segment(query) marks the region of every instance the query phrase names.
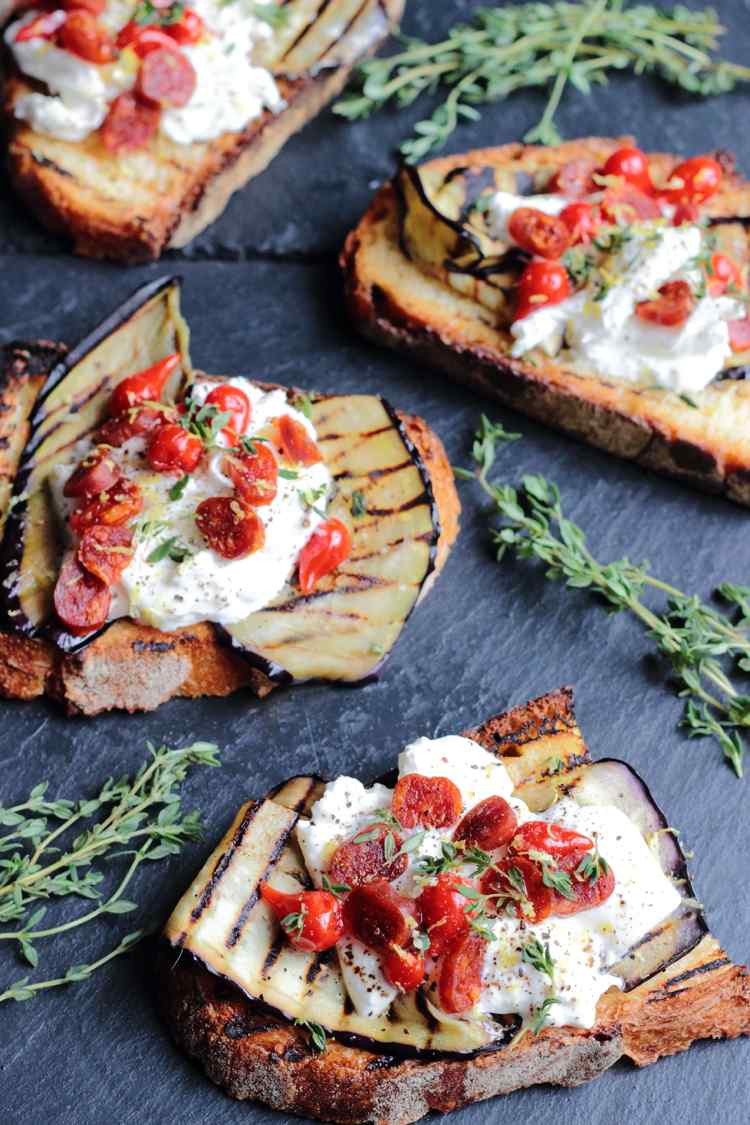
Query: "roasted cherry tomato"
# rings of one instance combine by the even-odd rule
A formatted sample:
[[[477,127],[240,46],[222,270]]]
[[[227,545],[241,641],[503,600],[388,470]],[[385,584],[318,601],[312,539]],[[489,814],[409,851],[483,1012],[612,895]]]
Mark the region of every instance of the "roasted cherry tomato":
[[[99,628],[106,622],[111,602],[111,594],[107,586],[99,579],[82,567],[75,555],[71,553],[66,557],[61,568],[54,591],[54,605],[57,616],[68,631],[75,635],[84,635]]]
[[[154,431],[150,439],[147,451],[147,460],[151,468],[159,472],[174,472],[189,473],[194,471],[201,459],[204,449],[201,439],[174,421],[161,426]]]
[[[134,482],[123,477],[112,488],[105,491],[87,503],[73,511],[70,517],[70,525],[75,534],[82,535],[87,528],[97,525],[119,526],[134,518],[141,510],[143,502],[140,490]]]
[[[690,317],[695,304],[695,299],[689,284],[684,279],[665,283],[660,287],[656,298],[638,303],[635,308],[636,315],[645,322],[667,327],[679,327]]]
[[[583,201],[569,203],[560,214],[560,218],[569,230],[571,244],[587,244],[591,242],[601,224],[601,215],[598,207],[593,204]]]
[[[205,35],[205,26],[204,22],[195,10],[190,8],[185,8],[179,21],[166,25],[167,32],[179,45],[191,45],[197,43]]]
[[[18,31],[14,41],[20,43],[37,38],[50,39],[54,38],[66,20],[67,16],[63,10],[56,10],[51,12],[43,12],[37,15]]]
[[[551,193],[558,193],[572,199],[579,199],[595,191],[597,186],[593,178],[597,166],[593,160],[579,159],[564,164],[549,180],[546,190]]]
[[[131,409],[107,420],[96,432],[96,440],[100,443],[114,447],[120,447],[133,437],[149,433],[164,423],[165,415],[160,411],[143,407],[138,409]]]
[[[439,875],[435,884],[424,887],[416,902],[416,908],[421,927],[427,934],[430,940],[430,955],[437,958],[447,951],[461,937],[468,932],[469,924],[466,908],[470,905],[469,899],[462,895],[456,888],[461,886],[468,887],[472,886],[469,880],[460,876],[444,873]]]
[[[276,419],[276,425],[282,454],[290,463],[308,466],[320,462],[322,458],[319,448],[301,423],[289,415],[283,415]]]
[[[60,0],[56,0],[55,6],[65,9],[69,11],[76,10],[85,10],[96,16],[100,16],[104,11],[106,7],[106,0]]]
[[[722,166],[715,160],[706,156],[697,156],[680,163],[671,173],[667,184],[660,193],[667,201],[677,204],[687,203],[698,204],[704,203],[719,190],[723,176]]]
[[[332,883],[354,887],[377,880],[393,881],[405,872],[408,865],[408,857],[405,853],[397,854],[402,845],[402,838],[388,824],[374,823],[365,827],[351,839],[338,846],[331,859],[328,874]],[[386,859],[386,847],[394,858]]]
[[[603,175],[617,177],[634,186],[647,194],[653,192],[653,185],[646,156],[640,149],[632,147],[624,147],[615,151],[607,160],[602,169]]]
[[[251,451],[247,449],[233,450],[223,461],[222,468],[231,481],[238,495],[245,502],[257,507],[271,503],[276,498],[278,487],[278,464],[272,450],[265,444],[255,440]]]
[[[129,528],[122,526],[95,525],[83,531],[77,553],[78,560],[85,569],[109,586],[117,582],[132,560],[133,554],[132,544],[133,536]]]
[[[730,345],[734,352],[743,352],[750,349],[750,318],[746,317],[742,319],[735,320],[728,322]]]
[[[543,306],[561,302],[570,295],[570,281],[565,267],[560,263],[540,259],[529,262],[520,277],[517,289],[517,301],[515,315],[516,320],[523,318]]]
[[[568,228],[561,218],[547,214],[532,207],[522,207],[514,211],[508,223],[508,231],[512,240],[522,249],[534,255],[549,259],[560,258],[570,244],[571,238]]]
[[[439,776],[433,777],[413,773],[405,775],[399,779],[395,787],[392,803],[392,812],[401,825],[407,828],[419,826],[437,828],[447,828],[460,817],[462,806],[461,792],[449,778]]]
[[[615,877],[609,865],[603,865],[589,877],[582,866],[591,856],[591,852],[571,852],[559,859],[558,869],[569,875],[574,898],[570,899],[556,891],[552,891],[553,904],[552,909],[557,916],[568,916],[598,906],[611,896],[615,887]]]
[[[115,45],[104,27],[90,11],[77,9],[70,12],[60,30],[59,43],[62,48],[89,62],[100,65],[113,61],[117,53]]]
[[[129,92],[118,95],[111,104],[100,131],[101,142],[109,152],[116,153],[135,151],[145,146],[158,130],[162,111],[157,107],[143,102]]]
[[[425,966],[423,957],[415,951],[393,944],[381,956],[381,965],[384,976],[393,986],[406,993],[413,991],[421,985],[425,975]]]
[[[121,470],[112,457],[107,448],[96,447],[80,463],[65,483],[62,494],[69,498],[90,498],[111,488],[121,477]]]
[[[461,841],[470,846],[475,846],[485,851],[489,851],[506,845],[515,834],[517,827],[517,818],[510,804],[500,796],[490,796],[481,801],[466,813],[453,834],[454,840]]]
[[[590,838],[582,834],[553,823],[534,819],[519,826],[511,842],[512,849],[517,852],[526,852],[533,850],[544,852],[556,858],[574,852],[580,852],[592,849],[594,845]]]
[[[291,944],[302,950],[319,952],[332,948],[344,932],[341,904],[331,892],[319,890],[296,893],[284,893],[263,882],[260,886],[261,897],[270,906]]]
[[[398,894],[386,880],[379,880],[354,888],[344,901],[343,910],[344,922],[347,933],[371,948],[381,950],[395,944],[406,948],[410,939],[413,904],[411,900]]]
[[[473,1007],[477,1002],[481,994],[483,965],[486,953],[486,942],[477,934],[467,933],[444,956],[439,970],[438,985],[438,995],[441,1008],[448,1013],[461,1013]]]
[[[662,215],[658,200],[632,185],[627,184],[617,188],[610,188],[605,191],[600,204],[601,213],[604,220],[610,224],[619,225],[629,225],[636,222],[661,218]]]
[[[178,46],[177,41],[163,28],[150,25],[140,25],[132,20],[122,28],[117,36],[116,42],[119,49],[131,48],[139,58],[144,58],[153,51],[160,49],[176,50]]]
[[[148,53],[143,59],[136,82],[136,91],[143,99],[164,109],[183,107],[189,102],[194,93],[197,82],[197,77],[194,67],[185,54],[178,49],[160,47]]]
[[[508,907],[520,918],[530,922],[541,922],[552,913],[553,898],[551,889],[545,885],[541,866],[522,855],[510,855],[487,870],[482,877],[480,885],[482,893],[488,897],[486,908],[488,913],[504,912]]]
[[[256,552],[262,548],[265,542],[265,528],[260,518],[253,509],[236,498],[223,496],[209,498],[201,502],[196,509],[195,520],[199,531],[210,547],[223,558],[232,559],[243,557]]]
[[[352,543],[351,534],[346,525],[336,518],[331,518],[318,525],[300,552],[298,567],[298,580],[300,589],[303,594],[310,594],[322,578],[335,571],[351,554]]]
[[[251,407],[249,399],[245,392],[228,384],[224,384],[211,390],[205,400],[206,404],[216,407],[220,413],[228,413],[232,416],[223,432],[234,437],[244,434],[251,416]]]
[[[182,359],[178,353],[169,355],[152,366],[122,380],[113,390],[109,403],[109,416],[117,416],[144,402],[159,402],[169,377],[178,369]]]
[[[708,291],[713,296],[718,296],[724,293],[730,286],[738,290],[742,289],[743,283],[742,272],[738,264],[730,257],[721,253],[715,253],[711,256],[708,274]]]

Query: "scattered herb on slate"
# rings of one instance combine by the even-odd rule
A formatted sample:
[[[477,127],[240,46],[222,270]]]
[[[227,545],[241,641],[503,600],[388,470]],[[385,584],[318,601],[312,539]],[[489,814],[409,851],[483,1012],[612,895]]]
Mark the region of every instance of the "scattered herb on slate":
[[[646,563],[634,564],[627,557],[603,564],[589,550],[585,532],[565,516],[558,486],[540,475],[526,475],[519,489],[487,479],[498,445],[513,440],[518,435],[508,434],[500,424],[492,424],[483,415],[473,448],[475,470],[454,469],[459,478],[477,480],[494,504],[503,522],[491,531],[499,561],[510,550],[520,559],[537,559],[546,564],[546,578],[565,581],[568,588],[593,591],[603,597],[610,613],[627,610],[643,624],[660,654],[668,660],[685,705],[682,721],[690,737],[715,737],[737,777],[743,776],[744,738],[750,728],[750,696],[742,676],[750,671],[750,587],[722,582],[714,593],[728,608],[727,613],[650,574]],[[643,600],[646,593],[653,591],[666,598],[665,604],[654,609]]]
[[[477,106],[501,100],[519,89],[549,88],[548,101],[540,120],[523,139],[551,146],[561,140],[554,118],[568,83],[583,94],[607,82],[610,72],[631,69],[637,74],[650,73],[694,95],[709,96],[730,90],[739,82],[750,80],[750,67],[716,58],[713,53],[724,30],[712,9],[695,10],[679,5],[670,10],[618,0],[592,0],[586,3],[531,3],[477,8],[471,23],[457,23],[443,41],[434,43],[402,36],[402,50],[390,56],[371,59],[357,68],[350,91],[334,105],[334,112],[351,120],[361,119],[388,104],[401,108],[411,105],[421,94],[448,91],[431,116],[417,123],[413,136],[401,145],[401,153],[412,162],[443,146],[462,120],[476,121],[481,116]]]
[[[150,758],[133,777],[109,778],[94,798],[48,800],[45,781],[34,787],[26,800],[16,805],[0,807],[0,827],[9,830],[0,836],[0,925],[16,924],[14,929],[0,930],[0,942],[15,942],[23,959],[33,968],[39,963],[38,943],[87,924],[102,916],[130,913],[137,905],[123,896],[142,862],[155,861],[178,853],[183,843],[200,836],[200,819],[197,811],[182,812],[179,788],[191,765],[218,766],[216,745],[200,742],[181,749],[149,746]],[[0,1001],[31,999],[41,991],[89,978],[98,968],[130,949],[143,934],[140,930],[126,935],[111,951],[89,964],[74,965],[57,978],[32,982],[25,976],[0,993]],[[47,908],[42,901],[74,897],[94,902],[92,908],[58,925],[41,926]],[[100,889],[105,876],[98,863],[127,855],[131,860],[114,890],[105,896]],[[79,833],[71,839],[68,834],[76,825]],[[87,827],[83,823],[96,815],[98,819]]]

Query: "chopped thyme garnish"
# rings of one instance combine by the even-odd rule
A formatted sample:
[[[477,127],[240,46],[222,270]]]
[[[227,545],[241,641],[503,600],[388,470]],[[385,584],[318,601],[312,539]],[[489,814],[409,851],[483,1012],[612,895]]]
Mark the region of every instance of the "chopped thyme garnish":
[[[188,483],[191,478],[189,474],[185,474],[182,478],[175,483],[169,491],[169,498],[173,501],[178,501],[184,493]]]
[[[180,542],[179,536],[172,536],[161,543],[148,555],[146,561],[149,563],[156,563],[167,558],[177,563],[180,563],[193,554],[187,546]]]
[[[287,914],[281,920],[280,925],[288,935],[300,935],[304,927],[305,917],[307,912],[306,908],[303,904],[298,911]]]
[[[316,1053],[324,1053],[327,1044],[326,1033],[323,1027],[316,1023],[298,1019],[294,1019],[295,1024],[305,1029],[308,1033],[311,1046]]]
[[[349,892],[352,888],[348,884],[340,883],[332,883],[327,875],[323,874],[321,881],[323,890],[324,890],[332,894],[337,898]]]
[[[587,853],[576,868],[575,872],[575,876],[578,881],[587,881],[596,882],[601,876],[605,875],[609,872],[610,868],[607,862],[600,854],[597,847],[592,851]]]
[[[522,961],[548,977],[551,983],[554,982],[554,962],[550,954],[549,943],[542,944],[538,938],[533,938],[522,947]]]
[[[294,404],[295,408],[299,409],[308,420],[311,420],[312,416],[312,401],[309,395],[304,394],[295,399]]]
[[[550,1010],[553,1005],[561,1002],[556,996],[549,996],[543,1002],[535,1011],[533,1016],[529,1025],[531,1030],[534,1035],[538,1035],[547,1022],[549,1017]]]
[[[360,518],[367,513],[367,504],[363,491],[356,490],[352,493],[350,507],[351,514],[353,518]]]

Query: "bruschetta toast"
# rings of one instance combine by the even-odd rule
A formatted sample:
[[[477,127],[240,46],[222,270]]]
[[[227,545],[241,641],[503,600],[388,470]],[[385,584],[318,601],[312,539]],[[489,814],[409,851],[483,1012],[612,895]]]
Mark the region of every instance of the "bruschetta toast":
[[[111,709],[150,710],[173,696],[225,695],[246,686],[262,696],[278,684],[317,679],[352,684],[377,673],[415,605],[431,586],[457,534],[459,504],[442,443],[420,418],[398,414],[377,394],[319,396],[243,378],[207,376],[191,367],[177,281],[168,278],[144,286],[72,352],[52,343],[8,345],[3,354],[1,419],[0,694],[25,700],[46,694],[62,699],[69,711],[90,715]]]
[[[4,116],[9,138],[9,173],[13,186],[44,225],[70,239],[76,254],[134,262],[156,259],[166,249],[183,247],[221,214],[231,195],[264,169],[288,139],[318,113],[343,88],[353,66],[378,45],[399,22],[404,0],[289,0],[284,4],[199,0],[188,6],[91,0],[66,21],[65,3],[52,15],[32,9],[19,15],[5,32],[8,72],[4,92]]]
[[[629,137],[588,138],[548,148],[515,144],[436,159],[420,167],[405,166],[378,194],[341,253],[349,307],[354,323],[369,338],[413,356],[501,402],[616,455],[744,504],[750,504],[750,386],[745,378],[750,360],[747,275],[750,186],[738,175],[728,152],[688,159],[640,152]]]
[[[489,720],[458,738],[420,739],[405,749],[395,770],[368,789],[349,777],[326,785],[315,777],[296,777],[242,809],[168,920],[157,973],[161,1007],[173,1038],[231,1097],[258,1100],[280,1111],[343,1123],[405,1123],[539,1083],[573,1086],[592,1080],[624,1056],[641,1067],[705,1038],[728,1038],[750,1033],[750,979],[745,968],[732,964],[708,930],[691,888],[680,846],[643,782],[622,761],[592,759],[576,723],[570,689],[561,689]]]

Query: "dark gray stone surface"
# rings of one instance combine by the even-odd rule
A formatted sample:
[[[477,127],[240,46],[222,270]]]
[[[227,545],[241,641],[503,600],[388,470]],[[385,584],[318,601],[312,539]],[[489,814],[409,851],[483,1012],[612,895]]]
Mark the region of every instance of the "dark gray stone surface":
[[[675,728],[681,709],[647,658],[649,643],[632,620],[608,617],[581,594],[565,593],[527,565],[492,562],[481,504],[472,488],[463,485],[463,534],[436,591],[414,617],[380,681],[355,691],[311,687],[275,694],[263,704],[239,696],[227,701],[175,702],[148,716],[69,720],[47,704],[3,704],[0,746],[0,800],[16,801],[44,777],[56,794],[74,796],[140,764],[147,739],[178,744],[200,737],[224,746],[222,769],[195,774],[186,791],[208,823],[206,841],[143,873],[132,893],[142,906],[131,925],[159,925],[241,801],[296,771],[353,772],[365,778],[383,771],[407,740],[419,734],[449,733],[562,683],[576,684],[579,719],[594,754],[624,757],[641,772],[695,854],[691,867],[712,927],[735,959],[747,959],[747,784],[735,781],[711,743],[689,741]],[[488,404],[443,382],[441,378],[360,342],[344,321],[333,254],[377,181],[391,170],[389,147],[407,128],[407,114],[350,127],[326,115],[304,132],[201,240],[193,256],[209,260],[173,263],[185,277],[184,306],[193,331],[193,358],[211,372],[239,372],[326,390],[381,390],[399,407],[420,411],[441,435],[455,464],[465,460],[478,415]],[[228,1100],[170,1046],[152,1006],[146,951],[116,962],[93,980],[30,1002],[0,1007],[0,1121],[9,1125],[117,1125],[276,1122],[278,1114]],[[497,471],[509,480],[534,470],[560,481],[570,514],[585,527],[601,557],[649,558],[656,572],[705,597],[720,580],[746,581],[750,562],[746,512],[636,470],[490,405],[488,412],[525,436],[502,455]],[[620,1064],[596,1083],[576,1091],[538,1089],[464,1111],[455,1118],[469,1125],[522,1119],[542,1125],[634,1123],[738,1125],[746,1120],[747,1043],[705,1045],[640,1073]],[[0,203],[5,253],[0,259],[0,339],[46,336],[74,340],[143,280],[165,273],[165,264],[131,271],[72,260],[34,227],[6,197]],[[673,98],[652,82],[623,80],[587,100],[573,96],[560,119],[566,134],[633,130],[644,145],[694,153],[720,144],[741,147],[750,99],[746,93],[700,104]],[[539,108],[531,97],[500,105],[453,139],[455,149],[517,138]],[[116,942],[128,920],[114,919],[42,950],[39,972],[48,976],[68,964],[91,959]],[[728,0],[718,7],[732,30],[725,49],[737,59],[749,57],[748,3]],[[475,5],[412,0],[409,30],[430,29]],[[0,989],[25,971],[5,949],[0,954]]]

